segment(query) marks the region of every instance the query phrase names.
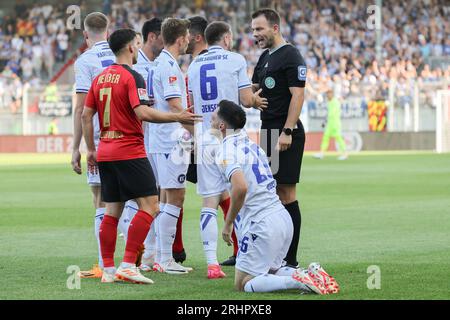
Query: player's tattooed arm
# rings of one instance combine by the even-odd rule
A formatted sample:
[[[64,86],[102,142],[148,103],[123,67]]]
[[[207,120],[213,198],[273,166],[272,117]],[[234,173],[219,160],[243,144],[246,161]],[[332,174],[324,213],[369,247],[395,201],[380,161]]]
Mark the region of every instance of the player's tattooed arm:
[[[244,203],[247,192],[247,184],[244,175],[242,171],[238,169],[232,174],[230,182],[231,182],[231,203],[229,211],[226,218],[222,233],[223,240],[230,246],[231,246],[233,242],[231,236],[233,228],[233,223],[242,207]]]
[[[85,93],[76,93],[76,100],[74,112],[74,126],[73,139],[72,158],[71,163],[73,170],[78,174],[82,174],[81,161],[80,145],[82,137],[82,132],[81,115],[83,111],[85,101],[87,94]]]

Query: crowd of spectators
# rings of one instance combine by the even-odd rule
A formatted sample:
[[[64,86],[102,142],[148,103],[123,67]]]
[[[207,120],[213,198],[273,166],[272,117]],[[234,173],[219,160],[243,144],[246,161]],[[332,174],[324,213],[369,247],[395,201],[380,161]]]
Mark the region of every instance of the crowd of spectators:
[[[308,95],[322,94],[331,84],[340,96],[346,97],[364,92],[387,98],[390,79],[396,79],[398,90],[409,93],[412,82],[431,83],[450,78],[450,19],[450,3],[445,0],[415,0],[407,1],[383,0],[381,30],[381,56],[377,57],[376,45],[377,31],[370,25],[367,0],[313,0],[309,1],[289,0],[261,0],[257,1],[221,0],[210,1],[202,0],[187,1],[173,0],[127,0],[104,0],[101,10],[110,17],[112,31],[117,28],[130,27],[139,30],[147,19],[156,16],[163,18],[169,16],[186,18],[195,15],[205,16],[209,21],[223,20],[232,24],[235,35],[235,49],[247,58],[250,75],[261,52],[254,43],[248,14],[255,4],[277,8],[282,18],[282,32],[287,40],[300,50],[308,67]],[[51,75],[54,61],[63,61],[70,44],[70,34],[65,28],[64,20],[65,8],[61,6],[35,5],[30,10],[18,9],[17,19],[7,18],[1,22],[0,41],[3,49],[0,58],[7,61],[3,73],[15,74],[25,80],[35,77],[41,78],[43,72]],[[188,55],[181,59],[182,69],[186,69],[190,61]]]
[[[13,13],[0,18],[0,61],[0,107],[9,108],[13,113],[18,110],[22,96],[22,86],[27,82],[33,85],[38,85],[51,79],[55,71],[55,67],[58,62],[65,63],[74,33],[66,28],[67,6],[62,3],[54,5],[38,1],[30,6],[19,0],[15,4]]]

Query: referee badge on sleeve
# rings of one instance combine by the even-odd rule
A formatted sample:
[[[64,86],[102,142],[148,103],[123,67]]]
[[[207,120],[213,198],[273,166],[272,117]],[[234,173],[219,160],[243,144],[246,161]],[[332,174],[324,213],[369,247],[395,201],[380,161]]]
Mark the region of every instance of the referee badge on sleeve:
[[[303,66],[298,66],[298,79],[301,81],[306,81],[307,75],[307,70],[306,66],[301,65]]]

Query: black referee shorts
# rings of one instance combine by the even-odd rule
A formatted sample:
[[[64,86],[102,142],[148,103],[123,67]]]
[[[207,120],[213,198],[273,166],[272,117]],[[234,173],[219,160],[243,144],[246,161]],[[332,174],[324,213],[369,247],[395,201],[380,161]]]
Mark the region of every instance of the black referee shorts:
[[[197,165],[195,161],[195,157],[194,152],[192,152],[190,162],[186,176],[187,181],[192,182],[190,183],[196,184],[198,180],[197,175]]]
[[[281,152],[275,150],[278,140],[278,138],[282,131],[281,129],[261,129],[260,138],[260,142],[261,146],[270,160],[270,164],[274,177],[278,184],[296,184],[299,182],[305,143],[305,133],[303,125],[299,121],[298,128],[293,130],[292,137],[292,144],[290,148],[285,151]]]
[[[149,196],[158,195],[155,177],[148,159],[146,158],[141,158],[139,159],[124,160],[118,161],[98,162],[101,184],[101,189],[102,201],[107,202],[124,202],[133,199]]]

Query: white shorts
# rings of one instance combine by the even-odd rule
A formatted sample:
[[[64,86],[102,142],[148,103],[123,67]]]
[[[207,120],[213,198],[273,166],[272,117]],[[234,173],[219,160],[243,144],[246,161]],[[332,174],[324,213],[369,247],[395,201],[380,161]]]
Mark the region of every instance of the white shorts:
[[[293,226],[291,218],[286,209],[282,208],[265,217],[260,222],[252,222],[250,226],[245,230],[240,230],[240,245],[236,261],[236,268],[248,274],[255,276],[266,274],[271,270],[276,270],[280,268],[287,253],[293,237]]]
[[[89,186],[99,186],[101,185],[100,174],[98,172],[94,174],[93,174],[88,171],[87,174],[87,182]]]
[[[156,156],[158,154],[155,154],[147,153],[147,157],[149,161],[155,177],[156,184],[159,188],[158,175],[157,177]]]
[[[161,189],[178,189],[185,188],[186,184],[186,175],[190,160],[190,153],[185,152],[182,148],[176,145],[171,153],[161,153],[151,154],[151,162],[152,168],[156,168],[154,172],[157,182]]]
[[[227,184],[216,163],[215,157],[220,147],[220,142],[209,134],[205,133],[202,141],[198,141],[197,146],[197,193],[203,197],[208,197],[222,194],[227,188]]]
[[[101,184],[100,175],[98,170],[97,169],[97,173],[93,174],[91,174],[88,170],[87,173],[87,182],[89,186],[100,186]],[[94,135],[94,142],[96,150],[98,150],[99,142],[99,138]],[[97,168],[98,169],[98,166]]]

